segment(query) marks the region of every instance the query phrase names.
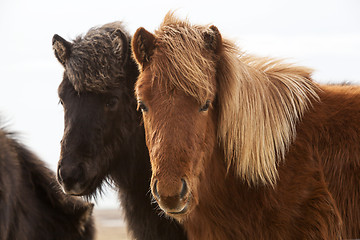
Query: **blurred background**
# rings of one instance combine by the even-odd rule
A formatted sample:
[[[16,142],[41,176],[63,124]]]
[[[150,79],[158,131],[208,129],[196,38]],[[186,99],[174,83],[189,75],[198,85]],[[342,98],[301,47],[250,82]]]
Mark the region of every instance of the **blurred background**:
[[[313,77],[317,82],[330,83],[350,82],[356,84],[360,83],[360,0],[271,0],[231,1],[227,0],[215,1],[210,0],[204,1],[182,0],[178,1],[162,0],[143,1],[71,0],[54,1],[44,0],[0,0],[0,121],[6,124],[10,130],[18,132],[20,140],[34,151],[54,172],[59,157],[60,143],[63,132],[63,108],[58,103],[57,88],[62,79],[63,69],[54,56],[51,43],[52,37],[55,33],[68,40],[74,40],[77,35],[85,33],[92,27],[119,20],[124,22],[131,35],[141,26],[150,31],[156,30],[168,10],[176,10],[176,14],[182,18],[188,17],[191,23],[216,25],[224,37],[235,40],[242,49],[255,55],[285,58],[290,62],[310,67],[315,70]],[[120,207],[114,190],[108,189],[105,195],[97,201],[96,209],[112,209]]]

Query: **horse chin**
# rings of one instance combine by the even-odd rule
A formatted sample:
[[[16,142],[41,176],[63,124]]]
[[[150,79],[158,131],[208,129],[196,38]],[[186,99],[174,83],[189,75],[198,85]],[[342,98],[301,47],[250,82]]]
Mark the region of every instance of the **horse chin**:
[[[61,184],[61,187],[64,193],[68,195],[71,195],[80,196],[83,191],[81,188],[79,183],[77,183],[70,188],[67,187],[63,184]]]
[[[61,183],[61,187],[64,193],[69,195],[78,196],[88,196],[93,195],[94,191],[95,193],[97,188],[95,185],[96,179],[95,179],[88,181],[84,181],[84,183],[83,184],[79,183],[75,183],[71,188],[67,188],[66,185],[62,184]]]
[[[175,210],[166,210],[166,208],[162,208],[160,204],[159,203],[160,208],[164,211],[165,214],[175,219],[180,222],[184,220],[189,214],[193,209],[192,198],[192,196],[189,196],[185,204],[178,210],[174,211]]]

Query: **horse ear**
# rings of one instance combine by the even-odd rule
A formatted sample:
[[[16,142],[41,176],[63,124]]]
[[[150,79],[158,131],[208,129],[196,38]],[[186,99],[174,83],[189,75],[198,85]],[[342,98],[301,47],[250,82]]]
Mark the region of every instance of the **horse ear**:
[[[220,49],[222,41],[222,38],[220,33],[217,27],[213,25],[211,26],[204,32],[203,37],[207,48],[215,52],[216,53],[218,53]]]
[[[137,29],[132,40],[132,49],[135,59],[138,63],[139,65],[143,66],[150,61],[150,57],[152,56],[154,47],[155,40],[155,36],[151,33],[141,27]]]
[[[55,34],[52,39],[52,44],[54,52],[55,55],[59,62],[64,66],[66,61],[69,57],[70,56],[71,48],[72,44],[61,37],[59,35]]]
[[[111,33],[111,37],[113,46],[114,46],[114,51],[117,57],[122,60],[122,65],[123,65],[126,63],[129,49],[129,40],[127,36],[119,29],[116,29],[115,31]]]

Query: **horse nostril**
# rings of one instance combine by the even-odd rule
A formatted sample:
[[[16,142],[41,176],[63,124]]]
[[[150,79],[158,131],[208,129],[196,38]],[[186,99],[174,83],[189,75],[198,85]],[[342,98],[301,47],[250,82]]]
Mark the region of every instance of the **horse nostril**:
[[[155,196],[159,199],[160,199],[160,196],[158,192],[157,186],[158,180],[155,180],[153,188],[153,192]]]
[[[183,179],[181,179],[182,183],[182,188],[180,193],[180,197],[181,199],[185,197],[188,191],[188,189],[186,181]]]
[[[63,168],[58,168],[58,179],[60,183],[64,183],[64,181],[67,181],[69,177],[68,176],[66,172]]]
[[[63,180],[60,173],[61,170],[59,169],[61,168],[60,165],[57,169],[57,178],[59,183],[62,183],[63,181]]]

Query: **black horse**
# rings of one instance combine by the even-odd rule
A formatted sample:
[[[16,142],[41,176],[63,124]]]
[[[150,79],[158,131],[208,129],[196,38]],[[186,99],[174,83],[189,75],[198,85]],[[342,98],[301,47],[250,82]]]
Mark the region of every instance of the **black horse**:
[[[137,103],[133,95],[135,82],[139,73],[137,66],[131,56],[130,42],[132,38],[124,31],[121,22],[113,22],[98,28],[91,28],[86,35],[69,42],[57,35],[53,36],[53,47],[56,57],[65,69],[62,81],[58,90],[60,101],[64,108],[65,114],[65,125],[64,134],[61,144],[61,155],[58,165],[58,180],[67,194],[91,197],[97,195],[104,183],[113,182],[117,188],[130,234],[136,239],[186,239],[186,235],[178,223],[170,219],[161,216],[152,200],[149,190],[151,171],[147,147],[145,143],[144,130],[141,124],[141,115],[136,109]]]
[[[13,134],[7,133],[4,129],[0,129],[0,240],[61,240],[65,239],[74,240],[89,240],[94,239],[94,232],[93,221],[91,216],[93,205],[82,201],[74,197],[65,195],[58,184],[54,173],[44,166],[44,163],[40,160],[24,146],[15,139]]]

